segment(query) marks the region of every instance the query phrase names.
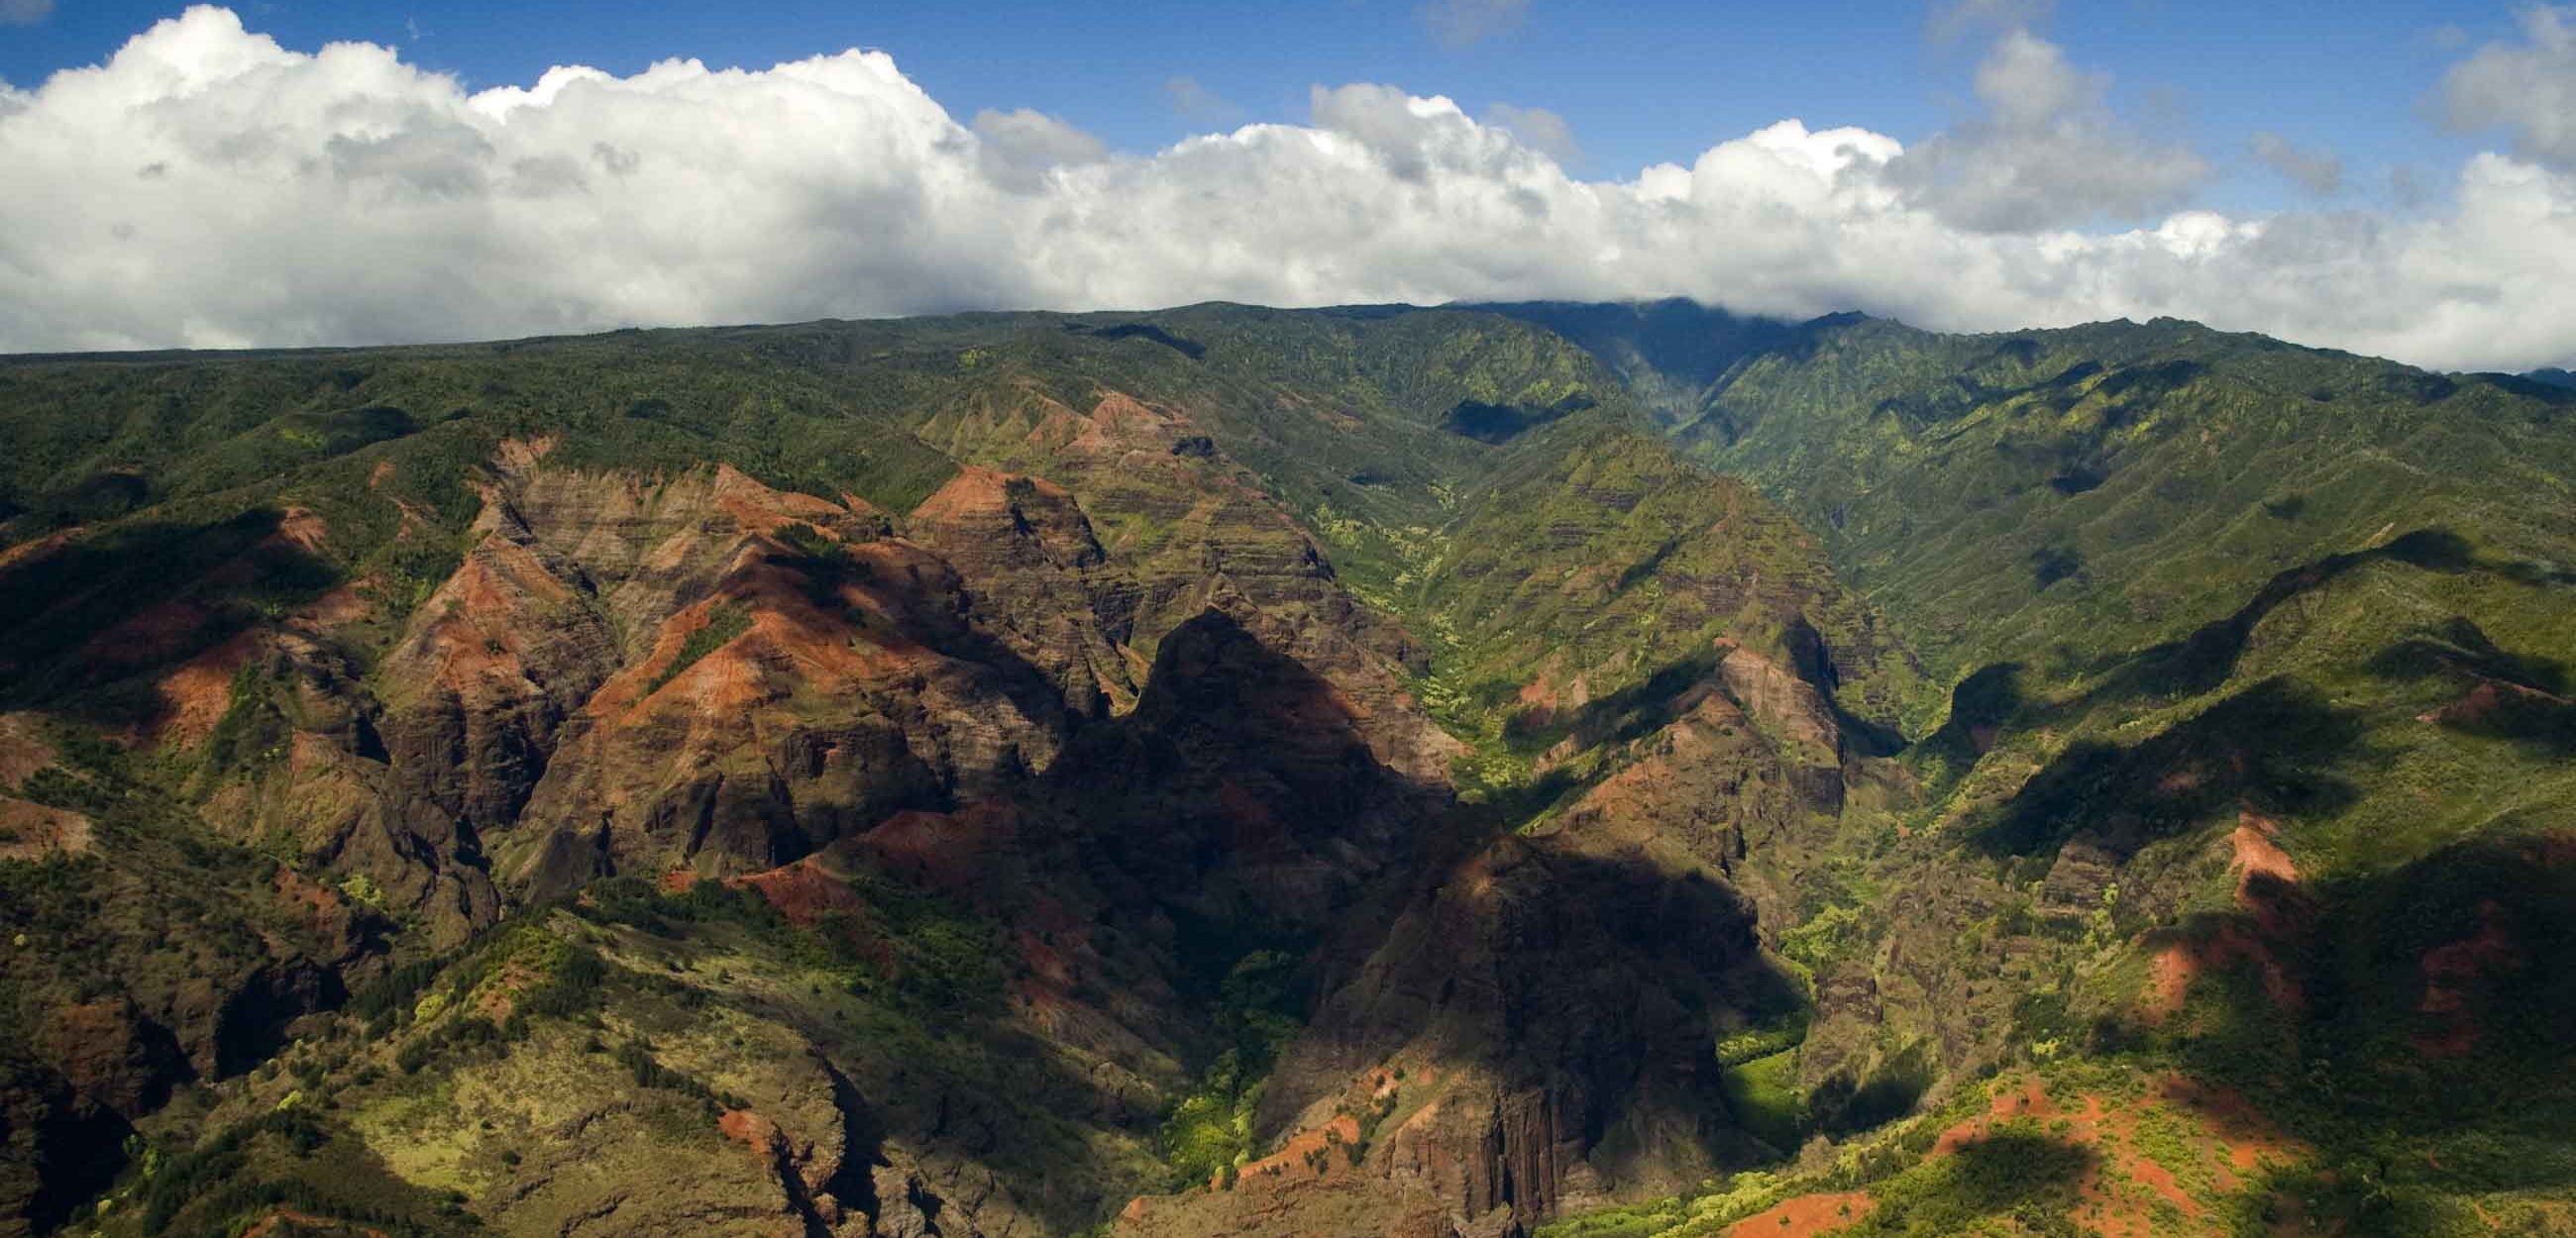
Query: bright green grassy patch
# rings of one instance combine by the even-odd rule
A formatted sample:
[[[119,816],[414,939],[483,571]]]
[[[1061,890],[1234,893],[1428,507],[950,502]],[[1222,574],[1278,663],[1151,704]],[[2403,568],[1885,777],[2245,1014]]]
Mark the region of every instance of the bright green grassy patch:
[[[1731,1114],[1745,1130],[1783,1152],[1794,1150],[1809,1129],[1804,1097],[1797,1083],[1797,1053],[1793,1049],[1726,1066],[1720,1080]]]
[[[1175,1100],[1158,1133],[1155,1144],[1170,1167],[1174,1190],[1207,1184],[1258,1156],[1261,1151],[1253,1125],[1272,1064],[1300,1027],[1294,957],[1278,951],[1256,950],[1233,963],[1218,986],[1214,1023],[1224,1039],[1224,1046],[1201,1072],[1194,1086]]]

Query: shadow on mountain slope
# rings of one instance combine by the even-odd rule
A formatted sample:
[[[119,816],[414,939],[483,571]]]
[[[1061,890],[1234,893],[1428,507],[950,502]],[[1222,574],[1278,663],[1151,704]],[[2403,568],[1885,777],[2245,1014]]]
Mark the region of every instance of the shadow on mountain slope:
[[[0,562],[0,650],[0,706],[65,708],[92,725],[121,730],[149,725],[168,705],[155,693],[117,680],[199,654],[251,625],[310,601],[341,581],[341,573],[314,551],[319,525],[301,523],[294,513],[264,507],[209,524],[148,519],[84,537],[77,531],[55,542],[29,544]]]
[[[2564,662],[2511,652],[2497,646],[2475,623],[2457,615],[2445,623],[2427,627],[2383,651],[2368,664],[2374,674],[2393,681],[2441,680],[2464,693],[2457,701],[2424,714],[2424,719],[2463,733],[2512,740],[2544,759],[2576,758],[2576,703],[2567,696],[2569,673]]]
[[[1285,1176],[1263,1163],[1203,1190],[1151,1199],[1135,1211],[1145,1237],[1212,1232],[1284,1236],[1318,1231],[1443,1233],[1461,1216],[1484,1232],[1519,1233],[1560,1212],[1618,1198],[1685,1188],[1701,1178],[1776,1160],[1782,1153],[1750,1135],[1751,1117],[1734,1113],[1718,1064],[1719,1037],[1796,1011],[1798,988],[1760,954],[1750,907],[1722,882],[1670,870],[1642,854],[1586,850],[1567,838],[1504,835],[1429,881],[1355,963],[1324,978],[1325,996],[1307,1030],[1289,1044],[1261,1093],[1256,1126],[1266,1147],[1287,1135],[1346,1153],[1288,1163]]]
[[[1566,714],[1542,704],[1518,709],[1506,721],[1503,734],[1514,747],[1526,751],[1544,751],[1570,738],[1579,748],[1634,739],[1661,728],[1678,718],[1681,699],[1716,671],[1718,656],[1704,650],[1667,663],[1636,683],[1587,702]]]
[[[2375,562],[2395,562],[2435,573],[2454,574],[2482,566],[2466,539],[2446,529],[2420,529],[2367,550],[2334,555],[2277,574],[2233,614],[2202,626],[2181,640],[2164,643],[2123,659],[2123,663],[2089,698],[2098,702],[2120,702],[2191,695],[2217,688],[2230,677],[2256,627],[2278,607],[2325,586],[2349,572]]]
[[[1125,907],[1150,907],[1196,941],[1173,943],[1178,956],[1210,955],[1191,971],[1214,977],[1231,958],[1312,941],[1303,974],[1312,1021],[1285,1044],[1258,1104],[1256,1150],[1313,1127],[1383,1072],[1410,1070],[1404,1110],[1322,1182],[1294,1181],[1295,1189],[1355,1193],[1380,1220],[1421,1207],[1478,1217],[1503,1209],[1527,1226],[1574,1200],[1686,1186],[1699,1175],[1776,1159],[1733,1113],[1716,1064],[1719,1037],[1796,1014],[1800,987],[1761,954],[1754,911],[1733,888],[1699,871],[1592,834],[1529,837],[1510,832],[1532,805],[1552,802],[1578,781],[1561,773],[1511,804],[1466,804],[1391,771],[1372,756],[1353,705],[1317,672],[1266,645],[1234,617],[1213,608],[1166,636],[1135,711],[1085,731],[1047,777],[1079,817],[1085,871]],[[1597,742],[1659,729],[1672,702],[1712,673],[1695,663],[1593,705],[1567,726]],[[1263,1173],[1240,1188],[1157,1199],[1150,1210],[1246,1233],[1279,1223],[1249,1202],[1275,1187]],[[1227,1040],[1238,1066],[1257,1069],[1239,1041]],[[1211,986],[1175,977],[1185,996]],[[1226,1103],[1245,1093],[1228,1077]]]
[[[1377,760],[1352,703],[1323,675],[1265,643],[1234,616],[1213,607],[1162,637],[1153,669],[1131,714],[1082,730],[1035,793],[1066,804],[1082,823],[1091,860],[1105,882],[1218,922],[1255,920],[1308,932],[1332,921],[1376,875],[1413,862],[1446,789],[1417,786]]]
[[[2088,739],[2070,745],[2022,787],[1972,840],[1990,854],[2032,855],[2051,851],[2079,831],[2096,832],[2112,850],[2126,853],[2243,805],[2270,815],[2330,813],[2356,801],[2361,791],[2336,768],[2370,760],[2359,715],[2288,679],[2263,680],[2138,744],[2125,746]]]
[[[1200,359],[1208,351],[1204,344],[1176,335],[1151,322],[1129,322],[1096,327],[1076,322],[1067,322],[1063,328],[1067,333],[1115,341],[1132,338],[1141,339],[1169,348],[1192,360]]]
[[[2100,1156],[2088,1146],[2036,1130],[2005,1129],[1989,1133],[1928,1164],[1926,1179],[1903,1193],[1876,1188],[1887,1197],[1867,1214],[1863,1233],[1947,1238],[1951,1235],[1987,1231],[1986,1226],[1999,1223],[2014,1227],[2004,1232],[2068,1233],[2065,1218],[2077,1208],[2083,1186],[2096,1174]]]
[[[2173,1057],[2190,1075],[2236,1088],[2270,1121],[2318,1150],[2301,1186],[2321,1222],[2358,1234],[2432,1234],[2470,1223],[2459,1196],[2576,1189],[2576,1091],[2568,1054],[2576,1039],[2576,958],[2576,834],[2516,832],[2505,822],[2497,830],[2403,864],[2308,882],[2252,887],[2235,911],[2197,915],[2149,942],[2174,951],[2219,941],[2176,1012],[2148,1022],[2104,1025],[2115,1037]]]

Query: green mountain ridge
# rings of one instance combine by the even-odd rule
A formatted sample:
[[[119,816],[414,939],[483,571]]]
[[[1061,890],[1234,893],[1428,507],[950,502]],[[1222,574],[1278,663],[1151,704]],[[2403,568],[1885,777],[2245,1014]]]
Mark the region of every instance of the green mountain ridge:
[[[2576,706],[2556,651],[2576,647],[2576,395],[2505,377],[2447,376],[2170,321],[1952,337],[1846,314],[1793,325],[1674,303],[957,316],[402,348],[0,361],[0,929],[15,945],[0,976],[0,1213],[25,1232],[1390,1233],[2183,1233],[2558,1232],[2576,1216],[2563,952],[2576,821]]]

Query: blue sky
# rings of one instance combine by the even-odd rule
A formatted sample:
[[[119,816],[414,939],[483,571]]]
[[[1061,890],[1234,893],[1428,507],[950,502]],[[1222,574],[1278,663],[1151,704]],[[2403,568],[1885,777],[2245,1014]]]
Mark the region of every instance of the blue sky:
[[[1979,40],[1938,37],[1923,3],[1847,0],[1783,4],[1536,0],[1507,27],[1470,42],[1442,38],[1412,0],[1326,0],[1241,4],[1147,0],[1095,3],[631,0],[556,3],[251,1],[237,6],[248,25],[302,51],[336,39],[381,42],[475,87],[530,83],[549,65],[583,63],[625,75],[668,56],[753,68],[855,46],[882,49],[961,121],[982,109],[1032,108],[1057,115],[1125,150],[1147,152],[1193,132],[1247,120],[1305,121],[1310,85],[1373,81],[1455,98],[1473,114],[1494,103],[1551,109],[1569,122],[1589,177],[1623,177],[1656,160],[1688,160],[1711,144],[1793,115],[1815,126],[1861,125],[1912,143],[1966,113]],[[2223,210],[2269,210],[2302,200],[2300,190],[2247,156],[2249,135],[2265,130],[2344,159],[2348,202],[2387,203],[2390,169],[2407,165],[2438,180],[2475,142],[2440,127],[2421,104],[2462,49],[2509,34],[2519,5],[2406,3],[2401,0],[2067,0],[2034,25],[2081,66],[2113,75],[2115,104],[2138,129],[2194,145],[2218,172],[2199,202]],[[0,78],[31,87],[59,68],[96,63],[178,4],[63,0],[34,25],[0,27]],[[1167,86],[1176,77],[1195,82],[1225,106],[1182,110]]]

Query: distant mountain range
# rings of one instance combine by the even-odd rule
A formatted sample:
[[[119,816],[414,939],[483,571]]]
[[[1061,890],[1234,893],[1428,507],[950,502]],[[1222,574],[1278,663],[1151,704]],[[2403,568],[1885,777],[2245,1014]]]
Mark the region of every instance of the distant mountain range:
[[[2448,376],[2173,320],[1951,336],[1851,314],[1792,324],[1671,303],[971,315],[402,348],[0,359],[0,1234],[1398,1235],[2551,1233],[2576,1212],[2576,684],[2576,378]]]

